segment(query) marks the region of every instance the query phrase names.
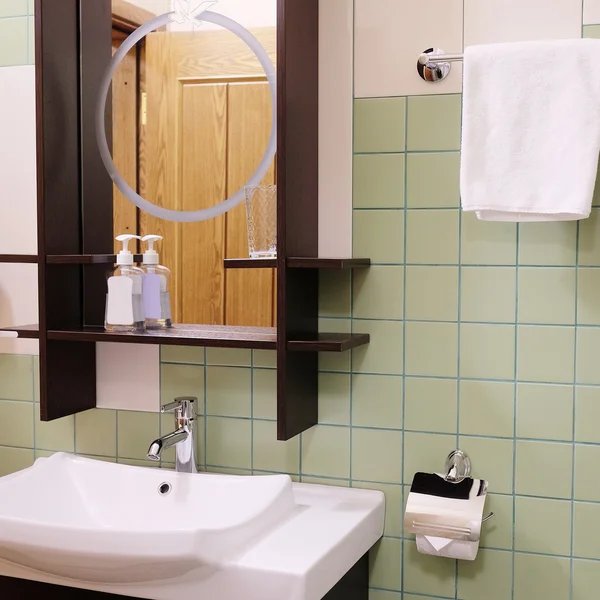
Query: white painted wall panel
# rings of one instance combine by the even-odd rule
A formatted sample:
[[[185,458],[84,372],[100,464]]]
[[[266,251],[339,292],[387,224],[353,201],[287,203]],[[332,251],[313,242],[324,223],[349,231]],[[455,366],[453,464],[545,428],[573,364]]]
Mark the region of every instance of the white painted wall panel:
[[[581,0],[515,0],[465,0],[465,17],[464,34],[465,46],[480,44],[568,38],[581,38],[582,8]]]
[[[34,66],[0,67],[0,254],[37,254],[36,182],[35,103],[35,73]],[[37,265],[0,265],[0,325],[6,326],[32,324],[38,322],[37,281]],[[34,340],[0,339],[0,353],[38,354],[38,342]]]
[[[147,346],[113,343],[97,343],[96,347],[97,351],[97,408],[130,410],[150,412],[158,412],[160,405],[160,346]]]
[[[355,97],[386,97],[391,96],[460,93],[462,84],[462,64],[453,65],[450,76],[442,82],[431,85],[422,80],[416,72],[416,63],[418,55],[429,47],[438,47],[449,53],[462,52],[463,0],[429,0],[425,3],[421,0],[356,0],[355,28],[356,32],[355,55]]]
[[[320,0],[320,83],[319,106],[320,131],[319,138],[319,257],[352,257],[352,226],[353,110],[353,0]]]
[[[583,11],[583,22],[585,25],[592,24],[600,24],[600,0],[584,0]]]

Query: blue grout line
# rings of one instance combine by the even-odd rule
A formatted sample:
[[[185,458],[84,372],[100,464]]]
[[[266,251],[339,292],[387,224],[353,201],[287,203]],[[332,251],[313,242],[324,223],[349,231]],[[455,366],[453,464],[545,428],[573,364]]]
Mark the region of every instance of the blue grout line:
[[[516,499],[517,479],[517,433],[518,411],[518,361],[519,351],[518,347],[519,335],[519,326],[515,327],[514,352],[514,363],[513,367],[514,373],[513,414],[513,445],[512,449],[513,453],[512,492],[512,521],[511,544],[513,552],[511,558],[511,594],[514,600],[515,572],[515,555],[514,551],[516,546],[516,526],[517,504]],[[519,264],[520,244],[521,228],[519,223],[516,228],[515,264],[515,323],[519,323]]]
[[[563,329],[567,328],[572,329],[578,328],[584,330],[588,329],[590,330],[599,329],[600,325],[582,325],[554,323],[537,323],[523,322],[517,323],[505,321],[461,321],[461,324],[466,325],[497,326],[516,326],[520,328],[549,328],[554,329],[558,328]],[[455,320],[425,319],[417,319],[413,318],[405,319],[393,317],[382,317],[378,318],[372,317],[354,317],[353,321],[376,322],[393,322],[400,323],[405,321],[409,323],[438,324],[460,324]],[[341,321],[348,320],[348,317],[342,316],[326,316],[327,319],[333,321]],[[242,366],[238,368],[251,368]]]
[[[574,384],[571,382],[567,382],[540,380],[524,380],[518,380],[518,385],[543,385],[545,386],[570,387]],[[428,379],[448,381],[458,381],[458,376],[439,375],[435,375],[419,373],[407,373],[405,377],[416,379]],[[464,381],[468,381],[488,383],[513,383],[515,379],[498,379],[479,377],[466,377],[464,376],[460,378]],[[381,372],[361,371],[355,371],[356,374],[373,376],[390,377],[402,377],[402,373]],[[576,382],[577,387],[592,388],[596,388],[600,387],[599,383]],[[349,371],[329,371],[325,370],[319,372],[326,373],[349,373]]]
[[[457,385],[456,394],[457,408],[456,431],[456,448],[460,449],[460,431],[461,389],[461,359],[462,309],[462,277],[463,273],[462,260],[463,218],[463,211],[459,210],[458,251],[458,294],[457,303],[458,311],[457,318],[458,322],[457,341]],[[455,599],[458,600],[459,594],[459,572],[458,559],[455,562]],[[464,34],[465,28],[464,24],[465,0],[462,1],[462,28],[461,32],[462,36],[461,45],[464,49]],[[463,109],[462,96],[461,98],[461,112],[460,117],[462,134]]]
[[[406,340],[407,293],[407,270],[406,266],[407,248],[407,231],[408,227],[407,208],[409,202],[408,187],[407,158],[405,158],[404,197],[403,236],[404,236],[403,245],[404,268],[403,269],[403,312],[402,349],[402,446],[401,473],[401,481],[405,484],[406,446],[406,435],[405,431],[406,421],[406,357],[407,353]],[[405,565],[405,547],[402,543],[401,552],[401,592],[405,589],[406,566]],[[405,149],[408,145],[409,115],[409,103],[407,99],[405,103],[405,122],[404,126],[405,136]],[[403,487],[402,496],[404,506],[407,500],[404,488]],[[404,537],[404,522],[402,522],[402,534]]]
[[[121,411],[117,410],[115,410],[115,444],[115,459],[116,461],[119,457],[119,415]]]
[[[418,101],[421,98],[434,98],[455,97],[461,95],[461,93],[451,92],[440,94],[441,93],[423,94],[412,94],[405,97],[409,98],[414,99]],[[361,101],[368,100],[386,99],[404,97],[402,96],[393,95],[383,96],[370,96],[366,97],[362,96],[355,96],[355,100]]]
[[[452,261],[440,263],[420,262],[401,262],[387,261],[379,262],[372,259],[371,267],[411,266],[418,267],[459,267],[458,262]],[[521,263],[520,266],[524,269],[547,269],[576,270],[576,264],[537,264]],[[463,262],[462,267],[469,268],[515,268],[517,263],[477,263]],[[403,212],[404,208],[398,208],[366,209],[354,208],[353,212]],[[433,210],[434,212],[447,211],[449,210],[458,212],[457,208],[449,209],[424,209],[408,208],[406,212],[423,212],[423,210]],[[594,270],[600,269],[600,265],[579,265],[579,269]]]
[[[573,365],[574,381],[572,395],[572,455],[571,504],[571,515],[570,550],[571,555],[570,564],[570,600],[573,600],[574,572],[574,560],[573,562],[574,546],[575,514],[575,505],[574,501],[575,495],[576,459],[576,447],[575,443],[576,435],[576,406],[577,386],[575,382],[577,379],[577,359],[578,337],[578,328],[575,329],[573,356]],[[579,320],[578,307],[579,273],[578,267],[575,272],[575,323]],[[577,222],[576,235],[576,266],[579,262],[580,222]]]
[[[41,406],[34,402],[32,414],[33,414],[33,443],[34,461],[37,453],[36,424],[36,411],[41,411]],[[36,368],[36,361],[34,356],[31,356],[32,376],[31,386],[32,390],[32,400],[35,401],[36,393],[39,395],[39,392],[36,392],[36,379],[39,383],[39,372],[36,378],[35,372]]]
[[[352,96],[352,130],[351,134],[352,144],[352,209],[354,208],[355,200],[355,180],[356,176],[355,172],[354,153],[356,130],[355,105],[354,97],[355,93],[355,56],[356,8],[356,1],[353,0],[352,5],[352,88],[353,92]],[[354,378],[353,374],[354,368],[354,351],[351,351],[349,357],[349,369],[351,374],[349,378],[349,466],[348,474],[349,476],[349,485],[353,487],[353,453],[354,431],[354,405],[353,388]],[[355,273],[351,269],[350,276],[350,291],[349,289],[350,303],[351,327],[353,328],[354,309],[355,303],[354,291]],[[352,226],[352,234],[351,247],[353,253],[354,247],[354,232]],[[352,218],[354,218],[354,212],[352,212]]]
[[[380,151],[355,151],[353,154],[354,157],[370,156],[370,157],[377,156],[404,155],[410,156],[413,155],[429,155],[433,156],[441,154],[446,155],[451,154],[460,155],[460,149],[435,149],[433,150],[402,150]]]

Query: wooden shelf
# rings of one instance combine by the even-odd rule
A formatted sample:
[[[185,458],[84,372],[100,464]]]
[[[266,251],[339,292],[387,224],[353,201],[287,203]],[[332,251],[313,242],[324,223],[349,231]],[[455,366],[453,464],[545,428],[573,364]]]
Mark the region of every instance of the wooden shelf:
[[[370,343],[370,334],[364,334],[326,333],[319,333],[316,339],[295,340],[287,342],[287,350],[295,352],[334,352],[341,353],[366,344]]]
[[[370,267],[372,261],[367,258],[314,258],[292,257],[287,260],[287,267],[293,269],[343,269],[366,268]],[[83,254],[81,255],[50,255],[46,257],[46,264],[116,264],[116,254]],[[277,268],[277,258],[271,258],[259,259],[243,258],[237,259],[224,259],[225,269],[265,269]],[[38,257],[34,255],[0,255],[0,263],[38,263]],[[138,263],[142,261],[143,255],[135,253],[134,262]]]
[[[371,264],[371,260],[367,258],[311,258],[293,257],[287,259],[287,267],[294,269],[341,269],[368,268]]]
[[[370,267],[371,263],[370,259],[360,258],[311,258],[293,257],[287,259],[287,267],[293,269],[341,269],[364,268]],[[277,268],[277,259],[273,258],[263,259],[239,258],[241,259],[227,259],[224,261],[226,269],[238,269],[247,268],[249,269],[272,268]]]
[[[0,332],[13,332],[17,333],[19,338],[30,339],[39,339],[39,325],[35,324],[36,325],[29,325],[9,327],[0,328]]]
[[[277,329],[270,328],[236,327],[201,325],[174,325],[171,329],[148,331],[142,333],[108,332],[100,328],[84,328],[73,330],[48,330],[48,339],[66,341],[114,342],[158,345],[156,344],[196,346],[276,350]],[[288,341],[286,345],[290,352],[331,352],[340,353],[369,343],[370,339],[368,334],[321,333],[315,338]],[[20,335],[20,337],[37,337],[37,326],[27,326],[36,328],[35,335]],[[31,330],[18,329],[26,334]]]
[[[175,325],[171,328],[162,330],[150,330],[143,333],[115,332],[108,332],[101,328],[84,328],[73,330],[48,330],[48,339],[68,341],[113,342],[144,344],[155,344],[237,348],[262,349],[276,349],[276,329],[270,328],[236,327],[201,325]]]
[[[0,264],[4,263],[17,264],[38,264],[38,255],[30,255],[8,254],[0,254]]]
[[[252,268],[256,269],[277,268],[277,259],[275,258],[254,259],[248,258],[240,258],[238,259],[225,259],[224,264],[226,269],[247,269]]]
[[[47,255],[46,260],[47,264],[107,264],[111,265],[116,263],[116,255],[112,254],[86,254],[84,255]],[[133,258],[134,262],[142,262],[142,254],[135,254]]]

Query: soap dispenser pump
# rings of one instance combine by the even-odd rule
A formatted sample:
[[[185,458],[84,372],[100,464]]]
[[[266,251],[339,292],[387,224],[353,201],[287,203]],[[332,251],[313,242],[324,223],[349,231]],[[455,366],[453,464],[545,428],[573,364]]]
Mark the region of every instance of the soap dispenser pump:
[[[105,327],[106,331],[123,332],[141,332],[145,330],[145,324],[142,297],[142,285],[144,272],[140,269],[134,266],[134,257],[127,246],[132,239],[141,239],[137,235],[120,235],[115,239],[123,244],[123,248],[117,256],[116,267],[108,276],[108,289],[106,305]]]
[[[159,255],[154,246],[158,241],[163,240],[162,236],[154,235],[147,235],[141,239],[149,245],[143,256],[143,262],[141,268],[144,274],[143,281],[143,303],[146,327],[150,329],[160,329],[172,327],[171,307],[169,288],[171,273],[168,268],[159,264]]]

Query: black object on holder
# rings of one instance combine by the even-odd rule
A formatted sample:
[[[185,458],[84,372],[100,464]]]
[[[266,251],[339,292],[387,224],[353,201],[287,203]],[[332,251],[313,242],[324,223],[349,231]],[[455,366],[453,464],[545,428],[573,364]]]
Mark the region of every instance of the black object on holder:
[[[422,473],[417,473],[414,478],[411,488],[411,493],[416,493],[446,498],[464,500],[468,500],[472,497],[481,495],[485,493],[486,489],[485,481],[471,478],[466,478],[457,483],[451,482],[436,474]]]

